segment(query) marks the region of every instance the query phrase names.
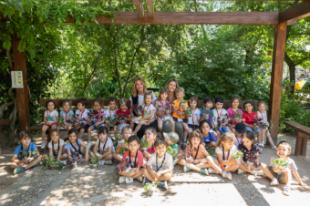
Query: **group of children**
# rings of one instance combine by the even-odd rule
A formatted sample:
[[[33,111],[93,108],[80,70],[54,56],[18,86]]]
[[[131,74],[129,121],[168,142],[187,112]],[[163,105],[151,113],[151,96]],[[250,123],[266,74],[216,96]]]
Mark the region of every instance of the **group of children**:
[[[168,183],[172,178],[175,165],[180,165],[184,172],[193,171],[205,175],[212,173],[220,175],[232,181],[232,173],[245,173],[257,175],[263,175],[270,179],[272,185],[284,184],[284,194],[289,194],[292,177],[295,177],[299,185],[305,185],[298,173],[296,165],[290,157],[291,147],[287,142],[283,141],[275,146],[269,137],[270,142],[276,151],[276,156],[269,165],[262,163],[260,158],[268,132],[268,124],[265,104],[259,101],[257,113],[253,111],[253,104],[249,102],[244,102],[244,112],[239,107],[239,99],[234,97],[231,107],[227,110],[223,108],[223,102],[222,98],[216,98],[214,102],[207,97],[202,108],[198,108],[198,97],[191,97],[189,101],[184,101],[184,89],[177,87],[176,98],[172,102],[167,99],[167,90],[160,91],[159,98],[154,101],[153,94],[145,93],[143,107],[128,109],[126,102],[122,99],[118,110],[115,99],[110,100],[108,109],[102,109],[100,102],[95,100],[92,112],[85,108],[84,102],[79,102],[75,113],[71,110],[69,102],[64,102],[62,110],[58,113],[53,102],[48,102],[47,109],[44,114],[44,121],[42,129],[43,140],[42,149],[46,151],[49,157],[65,164],[94,162],[100,166],[108,164],[116,164],[119,176],[119,183],[130,183],[137,179],[145,185],[156,185],[163,189],[168,189]],[[39,153],[35,145],[26,133],[22,132],[20,136],[20,143],[17,147],[12,160],[15,168],[14,173],[20,173],[38,164],[44,158]],[[185,139],[174,131],[176,124],[183,125]],[[68,133],[66,143],[60,136],[58,128],[68,129]],[[115,139],[109,135],[111,130],[121,130],[121,138]],[[168,132],[163,132],[163,125],[167,120],[171,128]],[[148,126],[141,136],[136,135],[143,126]],[[84,131],[88,132],[88,139],[82,138]]]

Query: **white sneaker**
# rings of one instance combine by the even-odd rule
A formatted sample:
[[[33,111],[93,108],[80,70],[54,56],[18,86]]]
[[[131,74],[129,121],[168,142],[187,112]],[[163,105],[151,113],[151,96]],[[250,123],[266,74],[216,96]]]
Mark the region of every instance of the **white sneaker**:
[[[283,194],[287,196],[291,195],[290,194],[291,189],[290,188],[289,186],[284,186],[283,189]]]
[[[239,169],[238,169],[237,173],[239,174],[243,174],[245,172],[243,170]]]
[[[277,179],[275,178],[273,178],[270,184],[271,186],[275,186],[280,184],[279,183]]]
[[[226,173],[226,177],[228,180],[232,180],[232,174],[229,172]]]
[[[120,176],[119,179],[119,183],[121,184],[126,182],[126,177],[124,176]]]
[[[126,180],[126,184],[130,184],[133,183],[133,178],[127,177],[126,178],[125,182]]]
[[[216,174],[216,172],[211,168],[209,168],[208,171],[209,174]]]

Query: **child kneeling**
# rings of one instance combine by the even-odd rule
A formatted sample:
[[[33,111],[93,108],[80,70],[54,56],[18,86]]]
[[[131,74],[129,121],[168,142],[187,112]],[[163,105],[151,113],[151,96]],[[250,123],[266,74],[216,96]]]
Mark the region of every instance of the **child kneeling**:
[[[140,146],[140,140],[138,136],[134,135],[128,138],[128,151],[124,151],[123,158],[120,164],[117,165],[118,173],[120,175],[119,179],[119,183],[126,183],[128,184],[133,182],[133,179],[139,179],[142,177],[143,173],[142,166],[143,168],[144,162],[143,153],[139,150]]]

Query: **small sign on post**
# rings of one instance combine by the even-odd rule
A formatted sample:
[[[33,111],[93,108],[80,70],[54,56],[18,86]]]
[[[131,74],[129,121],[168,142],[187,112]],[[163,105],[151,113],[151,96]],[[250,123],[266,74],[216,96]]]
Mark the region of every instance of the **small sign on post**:
[[[23,76],[22,71],[11,71],[12,89],[13,88],[21,88],[25,87],[23,85]]]

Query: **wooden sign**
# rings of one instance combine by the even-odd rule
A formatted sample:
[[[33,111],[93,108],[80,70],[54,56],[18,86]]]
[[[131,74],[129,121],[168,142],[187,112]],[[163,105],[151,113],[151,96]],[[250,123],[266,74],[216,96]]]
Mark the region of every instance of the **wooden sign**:
[[[13,88],[21,88],[25,87],[23,85],[23,76],[22,71],[11,71],[12,87]]]

